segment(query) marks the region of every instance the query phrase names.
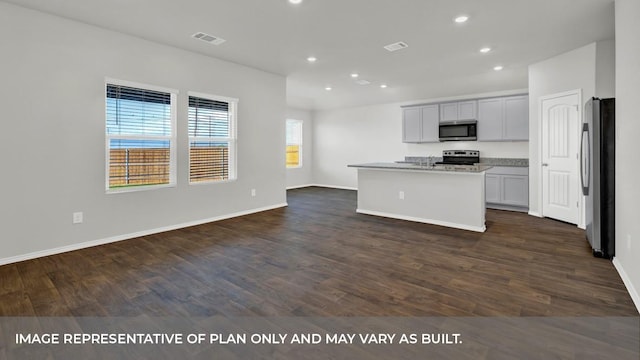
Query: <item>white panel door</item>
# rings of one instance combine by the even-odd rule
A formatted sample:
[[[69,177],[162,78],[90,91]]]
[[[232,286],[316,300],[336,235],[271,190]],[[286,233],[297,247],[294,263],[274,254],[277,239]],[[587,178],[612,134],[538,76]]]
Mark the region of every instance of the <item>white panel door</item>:
[[[577,224],[579,219],[579,206],[580,184],[578,169],[579,162],[578,158],[579,148],[579,98],[577,94],[571,94],[557,97],[547,97],[542,100],[542,181],[543,192],[542,211],[543,216]]]

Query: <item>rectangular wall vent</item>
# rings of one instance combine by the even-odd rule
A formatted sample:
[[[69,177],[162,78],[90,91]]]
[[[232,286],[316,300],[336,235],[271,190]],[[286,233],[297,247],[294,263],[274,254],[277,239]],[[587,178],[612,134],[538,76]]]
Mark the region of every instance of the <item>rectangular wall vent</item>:
[[[385,49],[391,52],[406,48],[408,47],[408,44],[407,44],[403,42],[398,42],[384,46]]]
[[[219,45],[227,41],[223,39],[218,37],[201,32],[199,32],[194,34],[193,33],[192,37],[206,42],[215,45]]]

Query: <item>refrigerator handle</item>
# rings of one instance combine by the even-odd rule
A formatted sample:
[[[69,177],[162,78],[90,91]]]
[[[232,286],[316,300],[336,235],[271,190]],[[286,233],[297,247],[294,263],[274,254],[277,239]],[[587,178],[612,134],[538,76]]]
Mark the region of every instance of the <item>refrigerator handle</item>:
[[[581,140],[580,153],[580,164],[581,178],[582,192],[585,196],[589,195],[590,180],[591,154],[591,145],[589,141],[589,130],[588,123],[583,123]],[[586,137],[587,146],[586,163],[585,160],[585,153],[584,155],[585,147],[584,149],[585,135]],[[585,172],[584,170],[585,162],[587,167]]]

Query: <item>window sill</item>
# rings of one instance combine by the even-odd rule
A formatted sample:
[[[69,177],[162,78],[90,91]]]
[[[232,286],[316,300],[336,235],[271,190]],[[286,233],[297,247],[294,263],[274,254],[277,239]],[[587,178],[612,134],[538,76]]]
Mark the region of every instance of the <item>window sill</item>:
[[[176,188],[175,182],[170,184],[150,185],[143,185],[124,187],[110,189],[112,188],[106,189],[106,194],[112,194],[129,193],[136,192],[147,191],[166,188]]]
[[[222,184],[229,183],[237,181],[237,178],[230,178],[232,179],[222,180],[213,180],[207,181],[193,182],[189,182],[189,185],[198,186],[209,185]]]

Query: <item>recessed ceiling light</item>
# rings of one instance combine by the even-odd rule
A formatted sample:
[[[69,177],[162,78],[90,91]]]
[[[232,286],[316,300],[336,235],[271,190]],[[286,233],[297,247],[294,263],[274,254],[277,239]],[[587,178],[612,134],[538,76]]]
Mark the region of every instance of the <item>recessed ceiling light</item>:
[[[317,61],[317,58],[312,56],[311,56],[307,58],[307,61],[312,63]]]
[[[356,78],[360,75],[356,73],[352,73],[350,76],[353,78]]]
[[[387,85],[386,84],[382,84],[381,83],[380,88],[384,88],[382,89],[387,88]]]
[[[503,70],[503,66],[499,65],[497,67],[496,65],[493,69],[496,71],[500,71]]]
[[[303,0],[287,0],[292,4],[300,4],[302,1]]]
[[[480,52],[483,53],[487,53],[491,51],[491,48],[487,47],[484,47],[480,49]]]
[[[466,22],[469,18],[469,17],[465,15],[461,15],[459,16],[458,16],[453,20],[457,23],[462,23]]]
[[[328,86],[326,87],[325,88],[326,91],[330,91],[333,89],[329,86]]]

